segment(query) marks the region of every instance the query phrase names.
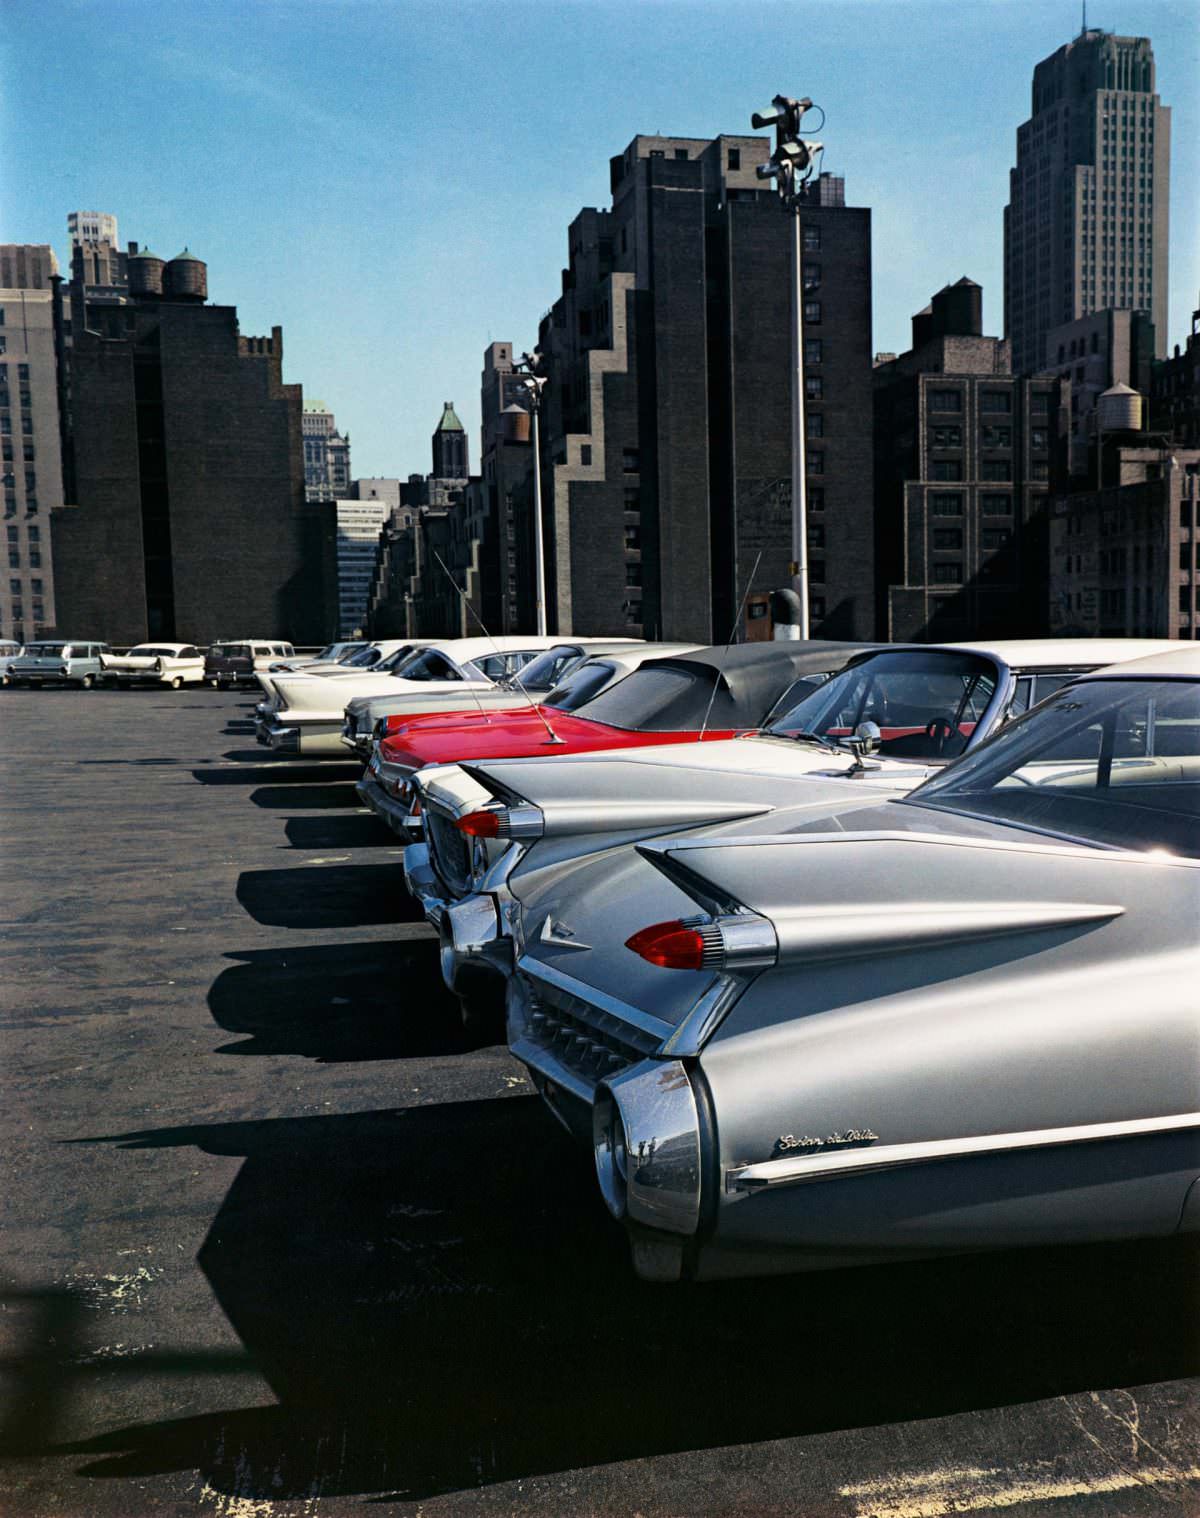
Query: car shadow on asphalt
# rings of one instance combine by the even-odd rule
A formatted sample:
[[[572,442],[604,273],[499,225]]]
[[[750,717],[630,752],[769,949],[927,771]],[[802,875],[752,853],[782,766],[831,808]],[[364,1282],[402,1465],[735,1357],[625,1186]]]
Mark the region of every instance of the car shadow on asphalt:
[[[377,847],[390,845],[397,850],[403,849],[403,841],[381,820],[373,814],[326,817],[300,817],[287,819],[284,830],[290,848],[300,850]]]
[[[398,860],[388,864],[345,864],[340,860],[318,861],[292,868],[245,871],[238,878],[236,898],[251,917],[262,925],[306,929],[350,928],[384,924],[409,924],[424,921],[423,909],[406,890]]]
[[[293,785],[267,786],[251,792],[249,799],[253,805],[270,810],[356,808],[363,811],[362,801],[351,783],[328,785]]]
[[[269,777],[273,783],[295,785],[324,783],[339,784],[357,780],[363,771],[361,765],[340,764],[326,765],[297,763],[269,759],[263,755],[258,755],[248,762],[214,764],[211,768],[193,769],[191,773],[196,780],[205,785],[243,785],[258,784]]]
[[[225,956],[236,962],[218,976],[208,994],[209,1011],[220,1028],[243,1036],[241,1041],[220,1046],[215,1053],[242,1055],[294,1055],[327,1064],[455,1055],[466,1048],[457,999],[446,989],[439,970],[437,939],[426,938],[248,951]]]
[[[962,1412],[1089,1389],[1175,1379],[1197,1370],[1196,1338],[1179,1328],[1195,1318],[1193,1240],[1009,1253],[709,1285],[650,1286],[633,1278],[621,1232],[602,1207],[587,1151],[572,1144],[533,1098],[514,1097],[390,1111],[144,1131],[91,1140],[140,1149],[191,1145],[208,1154],[246,1157],[198,1255],[216,1299],[279,1403],[117,1429],[59,1449],[92,1457],[81,1475],[124,1479],[195,1469],[215,1492],[273,1500],[353,1492],[409,1501],[501,1481],[621,1461]]]

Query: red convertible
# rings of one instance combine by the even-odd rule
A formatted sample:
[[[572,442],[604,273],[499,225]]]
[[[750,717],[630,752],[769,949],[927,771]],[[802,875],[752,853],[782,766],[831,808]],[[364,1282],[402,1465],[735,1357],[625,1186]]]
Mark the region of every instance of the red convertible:
[[[475,713],[428,714],[405,723],[380,742],[358,790],[363,800],[399,832],[405,832],[411,801],[409,782],[414,772],[430,764],[467,763],[484,759],[528,757],[731,738],[737,732],[759,727],[783,697],[791,705],[808,689],[813,689],[868,645],[811,641],[744,644],[728,648],[718,646],[649,661],[570,714],[546,705]]]

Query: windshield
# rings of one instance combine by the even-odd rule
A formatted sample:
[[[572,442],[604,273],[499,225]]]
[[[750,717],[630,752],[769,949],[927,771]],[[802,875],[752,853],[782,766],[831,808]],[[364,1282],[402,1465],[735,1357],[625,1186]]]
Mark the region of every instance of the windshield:
[[[534,657],[514,674],[509,674],[499,683],[517,690],[540,691],[550,692],[563,680],[567,673],[579,665],[585,656],[578,648],[567,646],[551,648]]]
[[[995,690],[996,670],[992,662],[973,654],[930,649],[885,651],[847,668],[812,692],[809,677],[796,683],[810,688],[796,700],[793,689],[780,701],[768,723],[768,731],[787,737],[805,734],[832,741],[851,736],[860,722],[876,722],[881,732],[880,754],[891,757],[943,761],[963,753]]]
[[[609,684],[615,671],[615,666],[606,662],[587,660],[572,669],[566,679],[545,696],[543,703],[563,711],[572,712],[588,702]]]
[[[355,644],[332,645],[329,653],[324,656],[340,664],[346,664],[351,662],[355,655],[361,652],[363,645]]]
[[[378,649],[370,645],[366,645],[357,649],[351,656],[342,661],[346,666],[359,668],[372,666],[381,662],[381,655]]]
[[[1131,849],[1163,849],[1193,857],[1200,856],[1200,682],[1145,680],[1094,680],[1067,687],[1059,695],[1010,725],[973,755],[913,792],[906,801],[1039,829],[1092,843]]]

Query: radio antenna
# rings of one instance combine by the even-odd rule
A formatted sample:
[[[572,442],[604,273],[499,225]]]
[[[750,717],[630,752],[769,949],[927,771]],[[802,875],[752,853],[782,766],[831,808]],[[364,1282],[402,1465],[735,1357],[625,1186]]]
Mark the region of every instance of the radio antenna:
[[[714,681],[703,723],[697,741],[702,741],[709,721],[719,681],[724,672],[725,664],[745,608],[762,556],[762,549],[757,556],[732,625],[730,629],[728,640],[722,656],[722,661]]]
[[[440,567],[455,590],[469,614],[478,624],[482,632],[499,655],[503,653],[464,591],[457,583],[436,548],[433,553]],[[540,719],[548,734],[547,743],[561,744],[565,741],[556,734],[541,707],[533,698],[522,682],[518,670],[514,670],[511,677],[520,693],[528,703],[531,709]],[[488,719],[481,700],[476,692],[477,703],[486,723]]]

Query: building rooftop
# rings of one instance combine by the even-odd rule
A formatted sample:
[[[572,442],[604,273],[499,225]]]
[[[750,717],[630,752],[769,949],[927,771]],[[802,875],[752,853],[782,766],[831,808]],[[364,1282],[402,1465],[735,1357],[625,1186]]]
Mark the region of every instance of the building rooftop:
[[[452,401],[445,401],[443,413],[436,429],[437,432],[450,431],[466,431],[455,412]]]

